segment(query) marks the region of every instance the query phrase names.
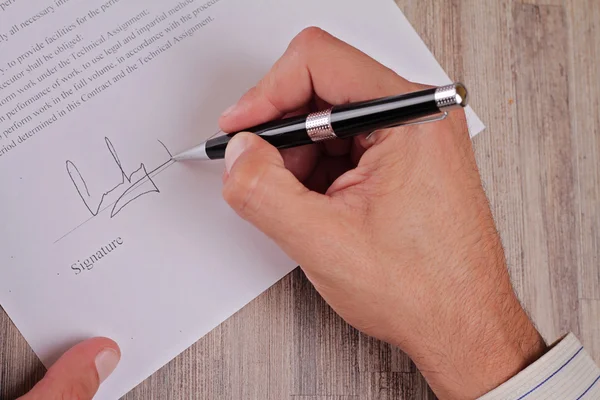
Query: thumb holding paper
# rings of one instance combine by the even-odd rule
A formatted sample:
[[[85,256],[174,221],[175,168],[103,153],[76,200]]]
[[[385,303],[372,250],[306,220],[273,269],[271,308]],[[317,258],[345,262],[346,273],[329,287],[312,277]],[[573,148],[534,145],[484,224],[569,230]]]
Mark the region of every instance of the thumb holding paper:
[[[119,363],[121,355],[118,345],[113,341],[107,338],[92,338],[76,345],[66,352],[54,365],[50,367],[44,378],[28,393],[18,400],[55,400],[70,399],[91,400],[96,394],[100,386],[113,372]]]

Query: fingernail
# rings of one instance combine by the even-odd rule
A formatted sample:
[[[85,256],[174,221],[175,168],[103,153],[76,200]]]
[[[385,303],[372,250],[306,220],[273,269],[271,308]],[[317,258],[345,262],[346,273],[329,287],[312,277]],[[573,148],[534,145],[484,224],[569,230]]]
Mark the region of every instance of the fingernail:
[[[225,117],[232,113],[236,108],[237,107],[237,103],[227,108],[222,114],[223,117]]]
[[[241,154],[244,153],[247,148],[249,136],[244,133],[240,133],[235,135],[232,140],[228,143],[225,154],[225,164],[227,172],[230,173],[231,169]]]
[[[118,353],[112,349],[105,349],[96,356],[95,363],[100,382],[101,383],[103,382],[110,376],[117,366],[120,360]]]

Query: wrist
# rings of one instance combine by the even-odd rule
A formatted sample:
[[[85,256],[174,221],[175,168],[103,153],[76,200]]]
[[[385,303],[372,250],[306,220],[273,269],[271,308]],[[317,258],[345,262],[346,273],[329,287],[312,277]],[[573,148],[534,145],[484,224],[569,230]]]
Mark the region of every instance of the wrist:
[[[460,327],[447,328],[447,335],[441,335],[446,340],[439,340],[439,331],[435,341],[422,342],[407,351],[440,400],[463,399],[476,399],[509,380],[543,355],[548,348],[516,299],[510,310],[503,306],[500,314],[494,314],[494,310],[485,309],[485,314],[473,315],[469,317],[461,316]]]

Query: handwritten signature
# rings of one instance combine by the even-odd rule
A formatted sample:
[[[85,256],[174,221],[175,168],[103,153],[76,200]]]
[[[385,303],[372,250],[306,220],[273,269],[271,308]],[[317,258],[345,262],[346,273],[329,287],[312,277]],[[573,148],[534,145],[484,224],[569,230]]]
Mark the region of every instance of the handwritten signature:
[[[115,148],[109,139],[105,138],[106,145],[121,175],[120,182],[110,189],[103,193],[100,197],[94,196],[89,191],[87,182],[75,164],[71,161],[66,161],[66,167],[68,174],[85,206],[93,216],[97,216],[101,212],[112,205],[111,216],[112,219],[131,203],[143,196],[161,192],[152,178],[153,174],[164,168],[173,162],[172,155],[164,144],[159,139],[159,143],[164,147],[169,156],[169,160],[150,171],[148,171],[144,163],[140,164],[139,168],[128,174],[126,173]],[[137,193],[136,190],[146,184],[149,188],[145,188],[141,193]],[[111,204],[110,200],[116,198]]]

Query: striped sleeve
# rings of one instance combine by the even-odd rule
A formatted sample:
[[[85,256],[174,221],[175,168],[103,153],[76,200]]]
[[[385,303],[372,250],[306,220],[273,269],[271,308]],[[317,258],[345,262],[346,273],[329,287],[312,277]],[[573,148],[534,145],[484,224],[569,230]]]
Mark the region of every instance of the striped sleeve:
[[[600,369],[585,350],[579,341],[573,334],[569,334],[556,344],[543,356],[511,379],[482,397],[478,400],[585,400],[600,400]]]

